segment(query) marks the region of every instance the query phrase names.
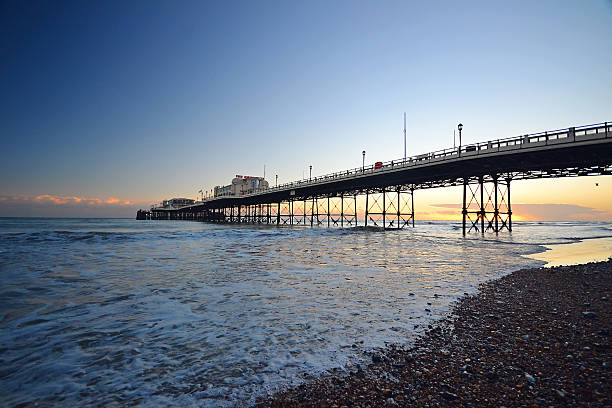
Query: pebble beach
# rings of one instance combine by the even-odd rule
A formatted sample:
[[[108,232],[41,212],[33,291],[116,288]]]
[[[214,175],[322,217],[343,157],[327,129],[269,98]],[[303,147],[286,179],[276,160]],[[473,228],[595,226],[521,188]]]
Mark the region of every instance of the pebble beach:
[[[612,261],[603,262],[569,266],[519,270],[501,278],[484,283],[474,295],[466,295],[458,300],[449,316],[429,326],[428,330],[414,342],[406,346],[394,345],[372,353],[370,363],[336,371],[258,400],[257,407],[357,407],[420,406],[424,407],[453,406],[479,407],[488,406],[573,406],[612,407],[612,359],[610,333],[612,322]]]

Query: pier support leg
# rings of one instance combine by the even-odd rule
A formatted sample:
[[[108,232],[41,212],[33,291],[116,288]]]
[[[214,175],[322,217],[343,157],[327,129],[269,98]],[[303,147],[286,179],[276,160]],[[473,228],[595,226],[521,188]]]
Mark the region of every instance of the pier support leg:
[[[358,224],[357,207],[357,194],[354,194],[354,218],[355,226],[359,225]]]
[[[341,228],[343,227],[344,217],[344,194],[342,194],[341,197],[341,212],[340,216],[341,222]]]
[[[382,215],[382,222],[383,230],[387,229],[386,228],[386,191],[384,187],[382,190],[382,210],[383,208]]]
[[[508,217],[507,219],[508,224],[508,229],[511,233],[512,229],[512,216],[511,205],[510,186],[511,178],[507,178],[506,180],[507,192],[507,212]]]
[[[485,228],[485,211],[484,192],[483,177],[479,177],[480,198],[480,206],[481,210],[480,214],[481,228],[481,233],[484,234]]]
[[[315,198],[312,199],[311,207],[311,211],[310,224],[312,228],[314,221],[314,214]]]
[[[466,228],[467,208],[466,198],[467,196],[467,186],[468,186],[466,177],[465,179],[464,177],[463,188],[463,196],[462,217],[462,227],[463,235],[467,234],[466,233]]]
[[[397,188],[397,214],[396,214],[398,222],[397,223],[397,229],[400,229],[401,227],[400,222],[401,216],[400,212],[401,204],[401,189],[399,188]]]
[[[483,234],[489,230],[497,233],[505,228],[511,231],[512,229],[511,221],[510,192],[510,178],[506,178],[503,182],[497,174],[496,174],[491,176],[480,176],[477,178],[473,178],[471,183],[469,178],[464,178],[463,187],[462,226],[463,234],[471,232],[473,230],[481,232]]]
[[[414,229],[415,224],[415,220],[414,199],[414,188],[412,188],[410,189],[411,199],[411,214],[412,226]]]
[[[377,191],[368,191],[366,203],[367,221],[375,226],[383,227],[383,230],[390,229],[401,229],[412,225],[414,227],[413,188],[405,185],[398,185],[391,188],[387,187]]]
[[[493,178],[495,196],[494,199],[494,229],[496,233],[499,232],[499,222],[498,224],[499,218],[498,196],[498,178],[496,174]]]
[[[367,227],[368,217],[369,198],[369,193],[370,192],[366,191],[366,196],[365,213],[365,219],[364,226]]]

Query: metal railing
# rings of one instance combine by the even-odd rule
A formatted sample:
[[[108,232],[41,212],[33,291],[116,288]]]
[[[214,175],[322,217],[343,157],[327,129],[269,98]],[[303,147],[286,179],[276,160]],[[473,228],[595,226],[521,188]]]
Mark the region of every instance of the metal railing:
[[[449,148],[419,155],[412,156],[408,158],[388,161],[378,165],[374,164],[328,174],[320,176],[282,184],[259,192],[249,194],[249,196],[258,195],[270,192],[323,183],[331,181],[394,170],[401,168],[417,166],[434,161],[456,158],[469,157],[495,152],[548,145],[554,145],[565,142],[574,142],[578,138],[594,135],[601,135],[601,138],[612,137],[612,123],[608,122],[542,132],[472,144],[461,146],[461,150],[457,148]]]

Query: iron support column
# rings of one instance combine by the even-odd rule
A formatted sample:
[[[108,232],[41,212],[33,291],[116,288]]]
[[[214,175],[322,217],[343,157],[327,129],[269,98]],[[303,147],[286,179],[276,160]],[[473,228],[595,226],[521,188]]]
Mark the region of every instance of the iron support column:
[[[382,190],[382,210],[383,223],[382,221],[383,226],[383,230],[386,230],[386,191],[384,187]]]
[[[359,225],[358,224],[357,211],[357,195],[355,192],[354,197],[354,206],[355,216],[354,220],[355,222],[355,226]]]
[[[314,205],[315,201],[314,196],[312,201],[311,208],[311,212],[310,223],[311,227],[313,226],[314,218]]]
[[[397,227],[398,231],[400,229],[401,221],[401,210],[400,212],[401,204],[401,190],[398,186],[397,191]]]
[[[510,185],[511,179],[507,178],[507,197],[508,217],[508,229],[511,233],[512,229],[512,215],[511,206]]]
[[[462,217],[462,229],[464,237],[466,233],[466,227],[467,207],[466,199],[467,197],[467,180],[468,179],[464,178],[463,187],[463,196]]]
[[[366,191],[366,197],[365,214],[365,222],[364,226],[367,227],[368,215],[368,205],[369,193],[370,192]]]
[[[484,191],[484,181],[482,175],[479,179],[480,191],[480,209],[481,233],[484,234],[485,230],[485,212]]]
[[[499,217],[498,196],[498,178],[496,174],[493,179],[495,195],[494,196],[494,211],[495,229],[495,233],[499,232],[499,228],[498,223]]]
[[[411,193],[411,210],[412,226],[414,229],[415,223],[415,219],[414,200],[414,188],[412,188],[410,189]]]
[[[344,193],[342,193],[341,198],[341,228],[343,228],[344,212],[344,202],[343,197],[344,199]]]

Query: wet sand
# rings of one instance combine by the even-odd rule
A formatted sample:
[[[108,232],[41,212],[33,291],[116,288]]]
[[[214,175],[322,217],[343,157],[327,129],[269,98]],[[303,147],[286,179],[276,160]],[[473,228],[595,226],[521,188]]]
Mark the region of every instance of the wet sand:
[[[582,239],[576,242],[559,244],[551,244],[545,245],[547,251],[527,255],[528,258],[540,260],[547,262],[546,266],[553,267],[551,266],[572,265],[593,262],[605,261],[612,253],[612,237],[601,237],[597,238]]]
[[[369,407],[412,406],[434,407],[439,406],[584,406],[597,407],[612,406],[612,359],[610,331],[612,323],[612,261],[572,266],[521,270],[481,285],[477,294],[461,298],[446,319],[439,321],[410,346],[393,346],[371,355],[371,364],[351,368],[349,373],[333,373],[257,401],[259,407]]]

